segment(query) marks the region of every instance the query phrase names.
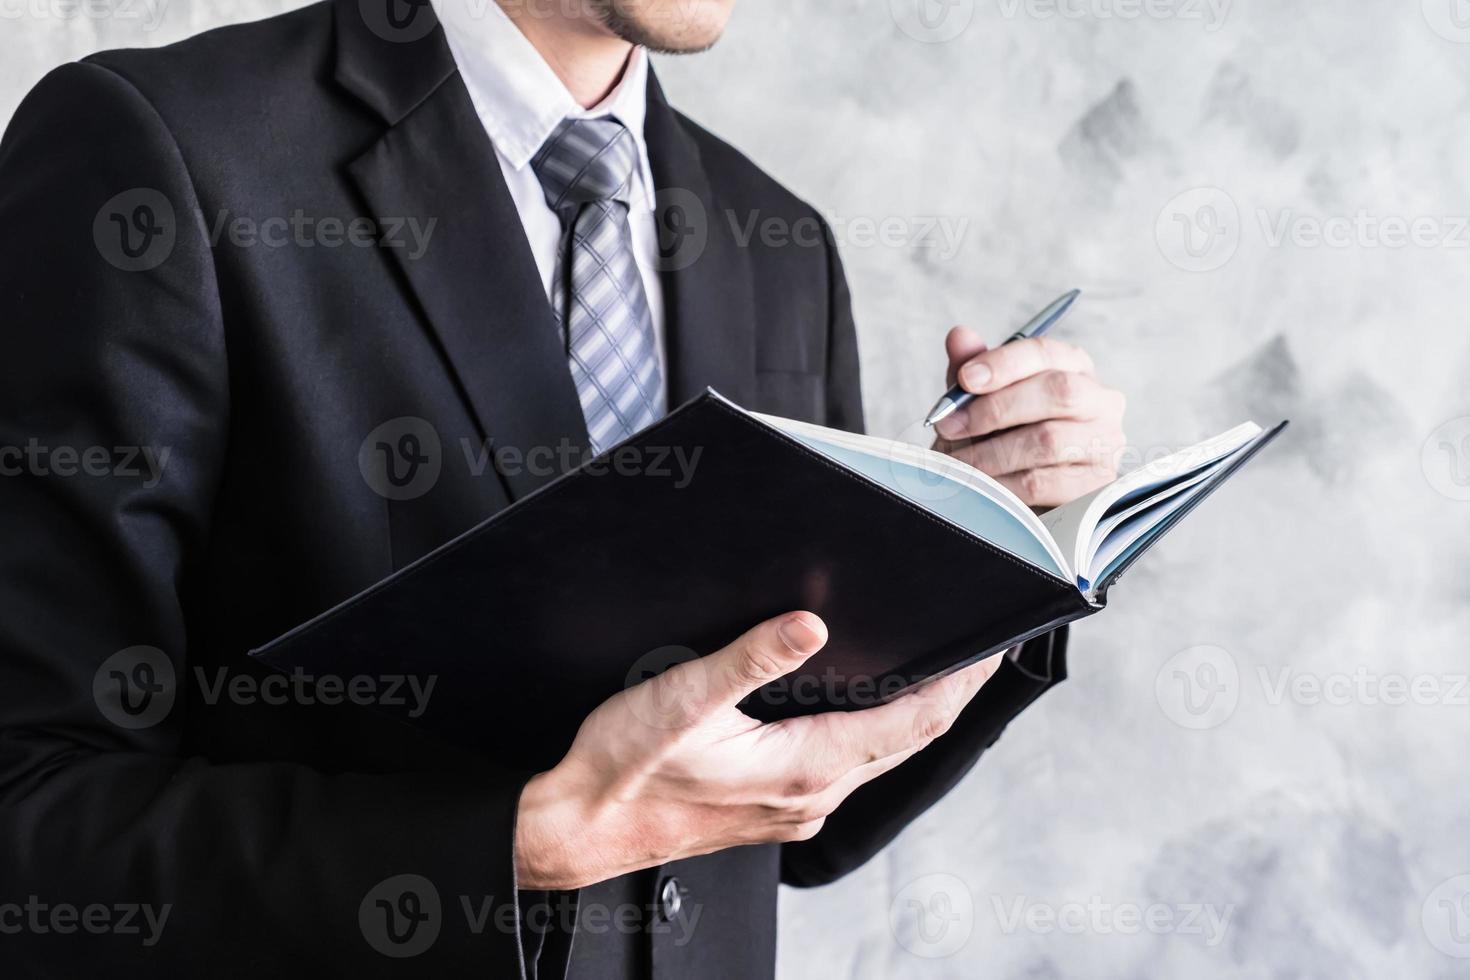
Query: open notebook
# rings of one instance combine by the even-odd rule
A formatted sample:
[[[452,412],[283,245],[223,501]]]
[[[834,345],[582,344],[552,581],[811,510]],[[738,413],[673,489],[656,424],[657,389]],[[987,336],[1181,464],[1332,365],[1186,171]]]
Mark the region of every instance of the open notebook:
[[[1181,512],[1213,487],[1210,477],[1223,471],[1250,450],[1263,435],[1261,427],[1249,421],[1201,443],[1146,464],[1099,489],[1039,516],[1003,485],[970,465],[939,452],[888,439],[851,433],[752,412],[756,418],[1032,564],[1075,583],[1088,600],[1095,598],[1094,585],[1109,581]]]
[[[744,709],[766,720],[828,710],[852,710],[934,677],[1101,611],[1116,577],[1281,430],[1242,426],[1193,448],[1150,463],[1098,491],[1039,517],[999,484],[969,466],[923,448],[750,413],[710,390],[587,464],[556,478],[341,603],[253,652],[266,665],[319,676],[398,675],[439,677],[429,711],[403,720],[489,752],[522,745],[529,770],[556,763],[589,710],[643,674],[650,657],[674,649],[708,654],[771,615],[798,608],[814,611],[830,628],[827,646],[798,670],[754,696]],[[659,463],[672,457],[698,461],[684,474]]]

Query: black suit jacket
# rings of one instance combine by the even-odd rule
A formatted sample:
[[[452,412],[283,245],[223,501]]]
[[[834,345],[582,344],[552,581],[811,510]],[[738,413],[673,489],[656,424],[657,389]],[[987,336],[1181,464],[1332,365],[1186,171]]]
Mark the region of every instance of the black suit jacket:
[[[98,965],[115,976],[405,975],[519,977],[764,977],[773,971],[777,881],[820,885],[860,865],[955,783],[1012,718],[1063,673],[1064,636],[1038,641],[990,682],[944,740],[852,797],[812,842],[737,849],[606,882],[576,896],[552,896],[553,921],[518,911],[511,853],[518,794],[530,774],[513,744],[493,758],[472,757],[354,706],[250,696],[264,676],[242,654],[381,578],[546,482],[544,471],[473,466],[461,447],[585,446],[586,435],[558,332],[497,161],[427,6],[412,23],[385,20],[376,5],[345,0],[207,34],[161,50],[108,52],[53,71],[22,104],[0,151],[0,762],[0,954],[7,976],[71,977]],[[749,408],[856,430],[862,423],[854,329],[839,259],[817,215],[731,148],[670,108],[651,84],[646,134],[665,209],[668,242],[669,380],[673,404],[709,385]],[[443,440],[443,472],[430,491],[408,500],[380,496],[359,469],[359,449],[375,427],[406,416],[428,421]],[[401,876],[438,897],[415,894],[433,941],[411,959],[380,953],[389,910],[407,914]],[[121,717],[106,691],[149,682],[168,711],[154,718]],[[796,228],[790,241],[739,240],[735,231],[753,214]],[[107,930],[65,926],[70,918],[97,904],[110,909]],[[414,254],[403,220],[435,221],[426,252]],[[169,917],[152,942],[135,909],[143,904]],[[17,933],[6,903],[43,907]],[[155,648],[162,669],[140,676],[137,647]]]

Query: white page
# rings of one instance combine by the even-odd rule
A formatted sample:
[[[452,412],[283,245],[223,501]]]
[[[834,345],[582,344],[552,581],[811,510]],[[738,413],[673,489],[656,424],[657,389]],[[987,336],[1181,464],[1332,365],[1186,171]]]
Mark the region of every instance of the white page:
[[[800,440],[939,515],[1068,582],[1075,582],[1076,574],[1040,520],[1020,499],[982,472],[950,456],[897,441],[855,434],[772,416],[750,413],[756,418]]]
[[[1073,568],[1086,569],[1098,524],[1119,501],[1145,498],[1152,489],[1214,463],[1239,449],[1262,431],[1254,422],[1246,422],[1203,442],[1141,466],[1106,486],[1046,513],[1041,518]]]

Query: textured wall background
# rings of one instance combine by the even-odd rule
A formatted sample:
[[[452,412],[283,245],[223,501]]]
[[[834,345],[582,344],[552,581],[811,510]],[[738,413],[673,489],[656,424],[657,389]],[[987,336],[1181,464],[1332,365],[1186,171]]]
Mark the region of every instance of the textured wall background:
[[[1465,639],[1470,632],[1470,353],[1462,296],[1470,261],[1470,8],[1462,0],[1311,2],[1294,0],[744,0],[727,39],[710,55],[659,64],[674,99],[821,207],[842,237],[862,335],[871,428],[903,434],[937,393],[942,332],[961,321],[997,338],[1065,286],[1087,293],[1063,332],[1091,348],[1104,374],[1131,394],[1129,431],[1138,454],[1190,443],[1242,418],[1295,420],[1288,437],[1122,582],[1109,613],[1076,629],[1071,679],[1018,722],[973,777],[865,870],[819,893],[783,893],[783,977],[1452,977],[1470,973],[1470,793],[1463,774],[1470,722]],[[61,0],[1,0],[0,117],[47,67],[102,47],[159,44],[211,26],[276,12],[269,0],[117,0],[80,14]]]

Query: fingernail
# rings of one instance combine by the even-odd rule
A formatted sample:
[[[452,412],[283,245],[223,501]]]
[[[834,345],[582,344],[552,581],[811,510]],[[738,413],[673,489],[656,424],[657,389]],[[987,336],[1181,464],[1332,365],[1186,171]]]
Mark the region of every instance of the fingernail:
[[[805,616],[798,614],[785,619],[778,627],[778,632],[782,639],[793,652],[804,655],[814,652],[823,644],[825,637]]]
[[[964,421],[957,415],[953,414],[935,423],[935,429],[940,435],[948,439],[954,439],[960,437],[965,431]]]
[[[977,392],[992,378],[992,370],[984,364],[968,364],[960,372],[960,380],[963,387],[972,392]]]

